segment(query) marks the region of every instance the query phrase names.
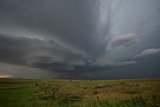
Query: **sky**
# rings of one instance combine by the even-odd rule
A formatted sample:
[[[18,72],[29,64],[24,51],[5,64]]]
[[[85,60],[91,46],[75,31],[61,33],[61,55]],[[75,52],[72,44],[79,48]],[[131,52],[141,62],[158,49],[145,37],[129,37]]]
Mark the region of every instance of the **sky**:
[[[42,78],[47,79],[51,78],[66,79],[115,79],[138,78],[145,78],[160,77],[160,4],[160,0],[11,0],[0,0],[0,78],[4,78],[8,77],[15,78]]]

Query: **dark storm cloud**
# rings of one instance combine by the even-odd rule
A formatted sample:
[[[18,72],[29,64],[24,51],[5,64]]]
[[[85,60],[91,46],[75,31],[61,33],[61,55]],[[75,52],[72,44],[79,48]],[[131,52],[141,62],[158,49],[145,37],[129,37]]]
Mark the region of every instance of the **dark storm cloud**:
[[[69,78],[92,78],[96,79],[107,78],[112,78],[111,75],[114,78],[119,78],[124,77],[123,74],[129,77],[133,74],[126,75],[129,70],[137,68],[136,69],[137,76],[139,70],[145,71],[139,76],[143,76],[145,72],[151,73],[144,67],[146,66],[150,69],[155,68],[160,69],[158,63],[159,56],[160,40],[160,10],[160,2],[157,0],[141,0],[143,1],[136,0],[132,1],[124,0],[51,0],[13,0],[15,1],[7,0],[0,0],[0,62],[7,64],[8,68],[12,63],[16,71],[21,68],[31,70],[31,67],[55,72],[52,73],[58,77]],[[152,58],[147,58],[148,54]],[[118,73],[114,75],[110,72]],[[150,61],[150,63],[146,63],[146,61]],[[19,65],[24,67],[18,67]],[[9,73],[5,75],[10,75]]]
[[[25,63],[20,59],[22,58],[24,53],[25,53],[27,45],[29,44],[29,40],[28,42],[27,39],[23,38],[19,38],[11,37],[8,35],[6,35],[0,34],[0,59],[3,63],[3,61],[5,62],[14,63],[21,64]]]
[[[21,65],[37,67],[47,69],[47,68],[50,69],[51,68],[56,70],[57,69],[69,69],[70,62],[71,63],[75,61],[75,66],[77,64],[79,64],[84,63],[87,59],[82,55],[78,53],[73,52],[72,50],[66,49],[58,44],[57,45],[54,41],[50,40],[41,41],[41,40],[33,38],[17,37],[10,36],[8,35],[0,34],[0,61],[3,62]],[[80,63],[78,63],[78,62],[82,62]],[[77,62],[76,64],[76,60]]]
[[[15,44],[17,49],[5,47],[6,50],[2,52],[3,54],[1,60],[7,62],[15,64],[19,64],[36,67],[44,69],[62,71],[66,71],[71,70],[71,72],[74,72],[75,66],[80,65],[84,70],[83,66],[88,62],[92,62],[94,60],[99,56],[105,54],[106,46],[109,40],[105,39],[105,37],[109,37],[109,35],[111,24],[111,15],[102,15],[105,13],[111,13],[111,9],[110,4],[112,2],[107,1],[107,7],[105,11],[101,10],[100,5],[104,5],[100,0],[94,1],[90,0],[84,1],[80,1],[68,0],[70,1],[62,0],[45,0],[47,1],[40,0],[32,1],[18,0],[14,1],[2,0],[0,4],[1,4],[0,8],[1,20],[2,26],[9,28],[8,26],[15,26],[15,29],[25,29],[49,34],[51,35],[41,35],[34,39],[28,38],[31,36],[22,36],[25,34],[17,35],[21,37],[19,39],[15,33],[10,35],[14,37],[8,38],[14,40],[21,39],[18,41],[22,41],[22,44]],[[55,37],[62,41],[62,47],[53,42]],[[66,49],[65,45],[69,46],[70,48],[74,47],[79,52],[75,52]],[[46,39],[47,38],[54,39],[47,41],[42,41],[38,38]],[[102,23],[100,25],[102,16],[105,17]],[[7,44],[8,41],[4,42]],[[15,45],[10,43],[10,45]],[[31,38],[35,38],[34,36]],[[22,40],[21,35],[23,38]]]
[[[1,23],[7,23],[9,24],[13,22],[17,26],[23,27],[27,29],[38,30],[38,31],[47,32],[53,34],[62,40],[73,45],[77,48],[82,50],[88,53],[91,57],[95,57],[104,53],[104,49],[106,44],[103,44],[95,39],[94,40],[95,33],[96,33],[98,16],[97,15],[100,11],[98,6],[100,5],[99,0],[95,1],[91,0],[84,1],[82,0],[78,1],[70,0],[69,1],[63,0],[53,0],[55,1],[49,0],[44,1],[42,0],[29,1],[23,0],[18,0],[14,1],[2,0],[1,3],[0,10],[3,22]],[[99,36],[105,36],[108,34],[110,26],[109,21],[103,26],[108,28],[103,30],[101,35]],[[106,19],[110,21],[110,18]],[[102,48],[97,48],[100,47]]]
[[[110,66],[94,66],[90,65],[90,63],[87,58],[80,54],[74,52],[70,50],[68,50],[57,44],[53,41],[52,40],[46,41],[42,41],[38,39],[34,38],[17,37],[3,34],[0,34],[0,61],[3,62],[10,64],[17,65],[32,67],[34,67],[46,70],[52,71],[53,77],[55,78],[67,78],[74,79],[78,78],[80,79],[93,78],[90,75],[91,72],[104,71],[108,69],[112,69],[112,67]],[[27,73],[26,77],[33,77]],[[15,76],[22,76],[22,73],[20,73]],[[34,75],[34,72],[29,72]],[[24,69],[29,69],[30,71],[29,67]],[[55,74],[57,76],[55,77],[54,76]],[[16,70],[20,70],[18,69],[16,68]]]

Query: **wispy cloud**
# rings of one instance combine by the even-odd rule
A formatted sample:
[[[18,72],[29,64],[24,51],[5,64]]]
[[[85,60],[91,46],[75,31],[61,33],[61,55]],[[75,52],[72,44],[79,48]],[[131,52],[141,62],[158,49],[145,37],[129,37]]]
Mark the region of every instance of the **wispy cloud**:
[[[124,65],[135,64],[137,62],[135,61],[127,61],[123,62],[120,62],[115,65]]]
[[[134,33],[128,33],[114,38],[111,40],[111,45],[112,47],[121,46],[127,46],[138,41],[138,36]]]
[[[141,57],[153,55],[160,55],[160,48],[153,48],[149,49],[146,49],[141,52],[141,53],[136,56],[137,57]]]

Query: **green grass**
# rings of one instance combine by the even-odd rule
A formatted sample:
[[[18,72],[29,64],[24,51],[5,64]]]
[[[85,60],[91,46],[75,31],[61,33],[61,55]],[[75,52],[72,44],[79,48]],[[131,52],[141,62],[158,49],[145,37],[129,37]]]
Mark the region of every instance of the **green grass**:
[[[160,79],[150,79],[130,80],[40,80],[18,79],[0,79],[0,107],[160,107]]]

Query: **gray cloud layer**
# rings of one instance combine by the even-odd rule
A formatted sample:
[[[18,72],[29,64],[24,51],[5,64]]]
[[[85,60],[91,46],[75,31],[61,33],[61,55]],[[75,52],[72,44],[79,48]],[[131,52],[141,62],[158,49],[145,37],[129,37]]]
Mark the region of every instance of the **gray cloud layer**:
[[[132,73],[126,74],[136,68],[136,77],[156,76],[160,75],[160,69],[158,64],[160,59],[159,55],[154,53],[159,52],[160,44],[160,20],[160,2],[156,0],[141,0],[143,1],[136,0],[132,1],[124,0],[67,0],[33,0],[16,0],[12,1],[8,0],[1,0],[0,3],[0,62],[6,64],[9,68],[11,63],[15,66],[22,66],[21,69],[27,69],[24,67],[37,68],[49,71],[59,78],[92,78],[96,79],[115,78],[124,78],[123,73],[127,77],[131,77]],[[146,56],[152,54],[150,58],[139,56]],[[13,67],[15,71],[19,69],[18,67]],[[140,69],[144,73],[138,73]],[[153,68],[156,72],[151,72]],[[39,75],[44,74],[39,71]],[[117,73],[114,75],[110,72]],[[146,61],[150,61],[150,63],[146,63]],[[8,72],[7,75],[11,75]],[[147,66],[147,70],[145,66]]]

